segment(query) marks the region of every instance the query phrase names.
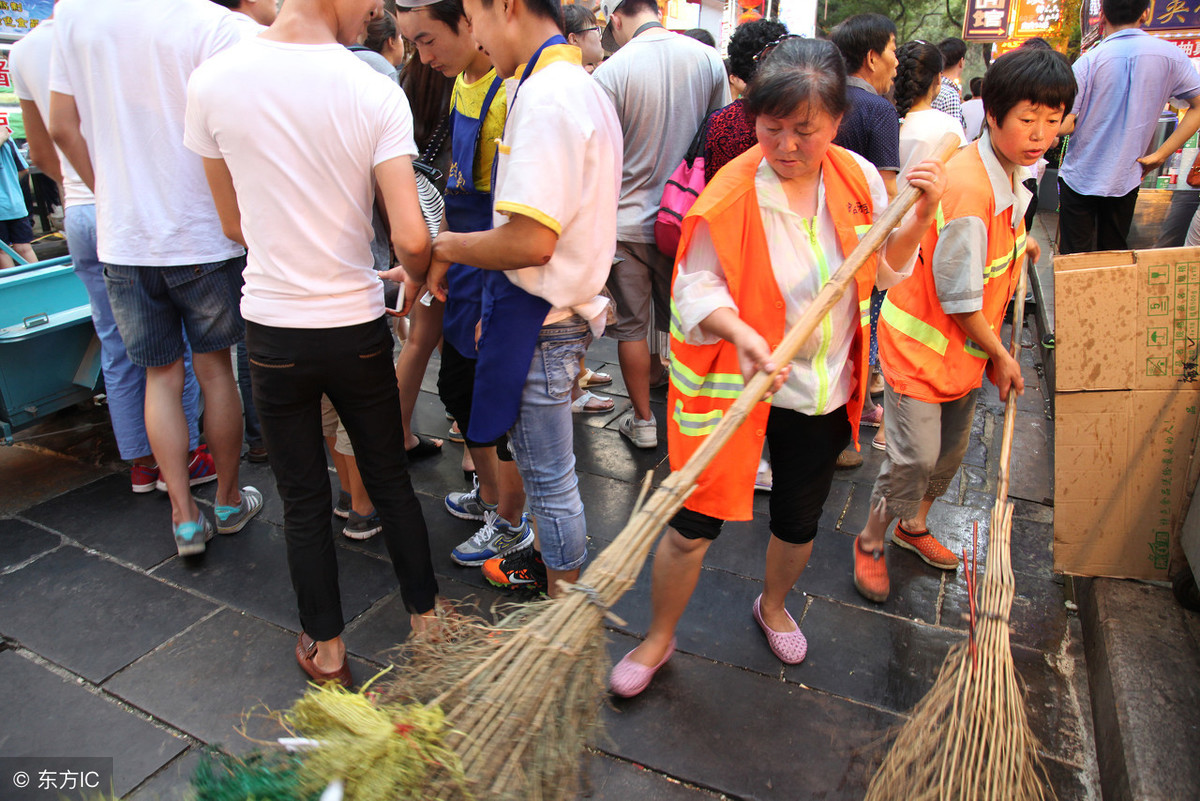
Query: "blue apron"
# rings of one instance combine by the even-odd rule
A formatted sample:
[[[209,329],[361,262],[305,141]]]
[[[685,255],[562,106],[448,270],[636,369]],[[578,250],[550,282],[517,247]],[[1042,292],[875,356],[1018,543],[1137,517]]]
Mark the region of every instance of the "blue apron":
[[[452,111],[451,165],[445,194],[446,224],[449,231],[469,233],[488,230],[493,227],[491,192],[481,192],[475,188],[474,169],[480,132],[494,98],[503,82],[497,75],[483,100],[478,120],[463,114],[455,107]],[[448,292],[443,315],[444,338],[464,357],[476,358],[475,328],[481,318],[483,270],[468,265],[452,264],[447,273]]]
[[[541,329],[552,307],[548,301],[528,293],[511,282],[503,271],[483,271],[482,334],[479,342],[471,415],[467,438],[477,442],[491,442],[506,434],[517,420],[522,396]],[[519,88],[532,73],[541,54],[549,46],[567,43],[560,34],[547,40],[535,53],[528,63],[513,94],[510,111],[515,105]],[[500,155],[499,151],[493,164],[492,188],[494,192]]]

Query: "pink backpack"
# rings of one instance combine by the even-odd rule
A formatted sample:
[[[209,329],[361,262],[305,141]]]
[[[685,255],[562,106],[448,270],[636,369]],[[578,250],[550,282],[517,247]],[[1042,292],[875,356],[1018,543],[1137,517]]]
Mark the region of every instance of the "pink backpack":
[[[655,238],[658,249],[672,260],[676,258],[681,235],[683,219],[705,187],[705,160],[704,156],[708,121],[706,117],[696,134],[683,159],[667,180],[654,227]]]

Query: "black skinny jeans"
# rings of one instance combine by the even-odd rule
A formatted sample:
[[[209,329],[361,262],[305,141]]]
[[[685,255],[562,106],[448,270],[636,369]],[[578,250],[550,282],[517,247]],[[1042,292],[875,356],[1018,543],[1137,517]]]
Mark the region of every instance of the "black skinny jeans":
[[[393,564],[406,608],[416,614],[432,609],[438,589],[433,571],[427,528],[409,476],[399,398],[392,360],[393,339],[383,317],[370,323],[331,329],[294,329],[270,327],[247,322],[247,342],[255,403],[271,466],[283,504],[288,561],[303,630],[318,641],[336,638],[344,628],[331,517],[332,496],[321,425],[320,395],[328,395],[350,436],[364,484],[383,524],[382,535]]]

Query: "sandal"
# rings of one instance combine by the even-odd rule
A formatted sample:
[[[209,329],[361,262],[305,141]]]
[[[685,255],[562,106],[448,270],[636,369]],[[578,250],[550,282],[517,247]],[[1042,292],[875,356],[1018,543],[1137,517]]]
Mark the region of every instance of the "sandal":
[[[454,421],[448,431],[446,437],[449,441],[460,444],[465,444],[465,438],[458,426],[457,421]]]
[[[441,443],[434,439],[417,433],[418,444],[405,450],[409,460],[439,455],[442,447]]]
[[[883,420],[884,410],[882,404],[876,404],[870,412],[863,411],[860,418],[860,425],[876,427],[880,425]]]
[[[611,375],[599,372],[594,372],[590,368],[586,368],[579,374],[578,383],[580,388],[586,390],[592,387],[596,387],[611,384],[613,380]]]
[[[573,413],[602,413],[612,411],[615,406],[614,399],[597,395],[589,391],[585,391],[582,395],[571,403],[571,409]]]

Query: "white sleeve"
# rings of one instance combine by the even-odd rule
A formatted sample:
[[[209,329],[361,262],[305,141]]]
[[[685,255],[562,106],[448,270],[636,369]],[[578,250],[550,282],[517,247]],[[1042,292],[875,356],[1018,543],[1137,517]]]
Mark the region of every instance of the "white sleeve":
[[[71,80],[69,69],[69,56],[65,53],[64,40],[68,25],[60,18],[67,15],[62,12],[67,11],[75,6],[71,6],[67,9],[58,9],[59,18],[53,29],[53,44],[50,71],[50,91],[74,97],[75,93]]]
[[[24,59],[22,49],[15,45],[9,54],[9,67],[13,88],[18,100],[36,101],[24,77],[23,70]],[[43,115],[48,110],[42,110]]]
[[[520,108],[521,120],[509,124],[510,138],[499,145],[497,159],[504,159],[504,177],[496,189],[494,211],[507,215],[515,213],[532,218],[560,235],[566,223],[570,222],[579,211],[581,198],[590,190],[583,185],[587,140],[591,132],[583,130],[575,116],[558,103]],[[553,146],[547,146],[547,131],[553,138]]]
[[[203,75],[194,72],[187,88],[187,101],[185,113],[184,146],[203,158],[216,159],[223,158],[223,154],[211,131],[208,126],[204,109]]]
[[[876,284],[877,289],[884,290],[896,285],[913,273],[920,250],[918,246],[906,263],[898,267],[890,264],[884,256],[884,249],[879,250]],[[886,188],[880,175],[873,165],[859,161],[866,175],[872,199],[873,215],[873,222],[878,221],[889,205]],[[910,209],[905,219],[914,212]]]
[[[376,144],[372,167],[392,159],[404,156],[415,157],[419,152],[415,143],[413,132],[413,119],[406,95],[396,82],[383,75],[376,73],[371,76],[382,93],[382,101],[379,108],[379,137]]]
[[[706,222],[701,219],[696,224],[687,250],[680,260],[672,289],[673,310],[676,315],[675,325],[683,335],[687,344],[700,345],[713,344],[720,341],[719,337],[705,333],[700,328],[700,323],[719,308],[730,308],[737,312],[737,307],[731,295]]]

